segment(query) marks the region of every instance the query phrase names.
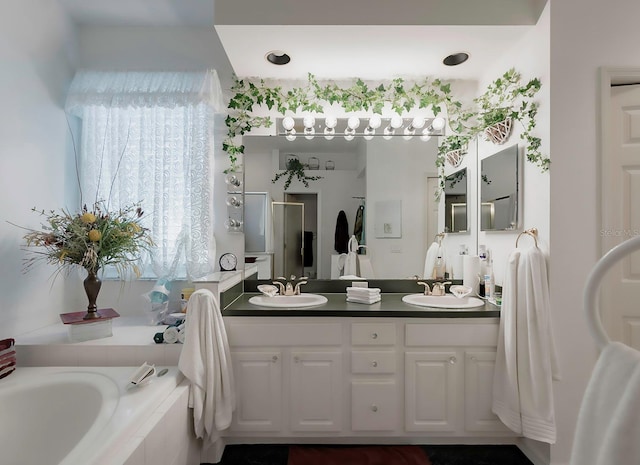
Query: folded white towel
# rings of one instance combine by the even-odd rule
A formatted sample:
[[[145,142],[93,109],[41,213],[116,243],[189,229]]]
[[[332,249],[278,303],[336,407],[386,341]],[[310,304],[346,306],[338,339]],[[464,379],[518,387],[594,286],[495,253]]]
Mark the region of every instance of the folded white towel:
[[[529,438],[549,443],[555,443],[556,435],[552,382],[552,378],[559,379],[559,373],[551,330],[549,292],[545,257],[537,247],[527,249],[515,249],[509,256],[503,287],[503,297],[494,377],[492,410],[501,419],[503,423],[515,432]]]
[[[348,296],[346,299],[347,302],[359,303],[368,304],[372,304],[380,301],[381,297],[380,296],[373,298],[369,298],[352,297]]]
[[[348,287],[346,288],[347,294],[370,295],[375,295],[380,294],[381,290],[380,288],[373,288],[353,287]]]
[[[195,434],[199,438],[204,438],[207,444],[215,443],[219,439],[219,431],[229,428],[235,406],[235,396],[233,374],[229,346],[222,315],[215,297],[210,290],[201,289],[193,293],[189,300],[185,325],[185,341],[178,364],[180,370],[191,383],[189,404],[193,409]]]
[[[636,465],[640,463],[640,422],[637,417],[640,410],[640,352],[618,342],[611,342],[602,351],[593,372],[580,408],[570,464],[575,465]]]

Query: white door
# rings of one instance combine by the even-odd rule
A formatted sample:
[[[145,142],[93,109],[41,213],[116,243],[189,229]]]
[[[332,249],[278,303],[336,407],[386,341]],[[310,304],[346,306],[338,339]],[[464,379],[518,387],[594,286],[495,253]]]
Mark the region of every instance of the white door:
[[[640,233],[640,85],[626,85],[611,88],[611,95],[608,121],[603,121],[604,125],[609,127],[603,151],[601,171],[602,227],[600,233],[603,254],[616,245]],[[603,323],[610,339],[621,341],[640,350],[640,308],[637,304],[640,294],[640,252],[622,260],[607,276],[602,285],[601,292],[601,310]]]

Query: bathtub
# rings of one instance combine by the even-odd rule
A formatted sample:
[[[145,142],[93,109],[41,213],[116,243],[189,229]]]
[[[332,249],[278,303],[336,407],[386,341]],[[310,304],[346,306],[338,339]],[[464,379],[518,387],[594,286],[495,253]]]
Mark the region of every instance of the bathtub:
[[[26,367],[17,369],[14,373],[0,382],[0,463],[10,465],[34,464],[85,465],[108,463],[108,458],[128,441],[161,404],[177,387],[184,378],[175,366],[170,368],[168,373],[161,377],[155,376],[145,383],[134,387],[127,379],[135,371],[135,367]]]

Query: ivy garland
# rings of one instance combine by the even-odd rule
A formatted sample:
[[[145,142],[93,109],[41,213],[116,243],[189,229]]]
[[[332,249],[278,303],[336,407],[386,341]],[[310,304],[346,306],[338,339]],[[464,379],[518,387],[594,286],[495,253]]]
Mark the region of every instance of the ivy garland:
[[[436,163],[440,173],[440,187],[444,187],[444,165],[446,152],[458,148],[463,148],[489,125],[506,115],[521,123],[524,129],[520,137],[527,142],[526,151],[528,160],[540,167],[543,172],[549,168],[550,160],[540,153],[541,139],[530,134],[535,128],[538,103],[531,101],[540,88],[539,78],[520,85],[521,75],[512,68],[490,84],[485,92],[474,100],[475,109],[465,109],[460,101],[454,99],[450,84],[437,79],[424,78],[421,82],[407,83],[403,78],[396,78],[386,85],[370,86],[361,79],[357,79],[350,87],[342,88],[333,82],[321,83],[310,73],[306,85],[285,91],[279,86],[270,86],[262,79],[256,82],[234,76],[234,84],[231,89],[233,95],[228,104],[229,113],[225,120],[228,131],[222,147],[229,155],[231,166],[226,172],[238,170],[238,155],[244,153],[244,145],[238,143],[236,137],[241,136],[258,127],[269,127],[274,123],[270,117],[259,117],[252,114],[254,106],[264,106],[284,116],[286,112],[309,112],[322,113],[325,105],[339,104],[346,112],[365,111],[380,114],[387,103],[398,116],[411,110],[430,108],[435,117],[446,110],[452,135],[444,137],[439,147]]]

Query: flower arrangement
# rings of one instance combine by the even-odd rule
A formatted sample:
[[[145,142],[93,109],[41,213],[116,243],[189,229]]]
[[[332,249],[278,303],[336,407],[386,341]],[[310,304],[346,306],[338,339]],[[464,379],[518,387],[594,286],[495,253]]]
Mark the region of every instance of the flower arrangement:
[[[77,265],[84,268],[92,275],[108,265],[113,265],[121,276],[130,269],[139,278],[140,270],[136,263],[142,251],[150,249],[153,245],[149,230],[143,227],[140,222],[143,212],[139,204],[134,204],[114,212],[109,212],[101,202],[96,202],[90,210],[85,204],[79,213],[72,213],[66,210],[46,212],[33,207],[32,211],[39,213],[44,219],[41,230],[30,230],[24,237],[27,247],[36,247],[40,250],[29,250],[36,255],[26,260],[25,271],[29,270],[37,261],[43,260],[58,267],[59,271],[66,267]]]

